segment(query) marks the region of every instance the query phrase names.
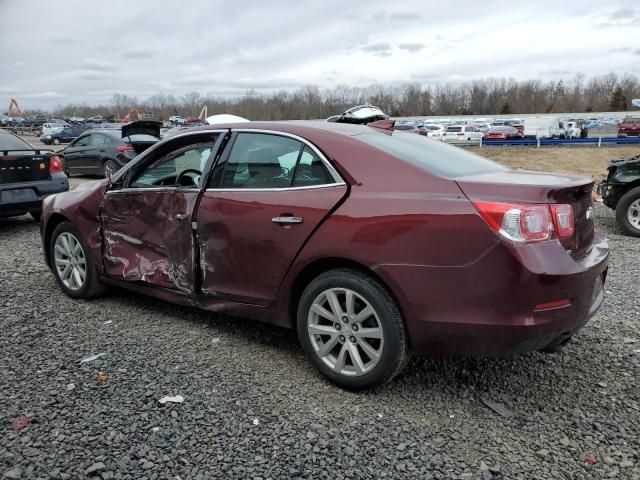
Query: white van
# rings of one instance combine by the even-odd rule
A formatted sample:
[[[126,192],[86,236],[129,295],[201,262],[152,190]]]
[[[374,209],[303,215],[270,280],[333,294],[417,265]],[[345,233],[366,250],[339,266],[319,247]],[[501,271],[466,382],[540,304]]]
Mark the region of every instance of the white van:
[[[526,117],[524,120],[524,137],[543,138],[565,138],[565,131],[561,126],[558,117]]]
[[[51,135],[58,132],[63,130],[66,125],[61,123],[44,123],[42,126],[42,131],[41,135],[44,137],[48,136],[46,135]]]

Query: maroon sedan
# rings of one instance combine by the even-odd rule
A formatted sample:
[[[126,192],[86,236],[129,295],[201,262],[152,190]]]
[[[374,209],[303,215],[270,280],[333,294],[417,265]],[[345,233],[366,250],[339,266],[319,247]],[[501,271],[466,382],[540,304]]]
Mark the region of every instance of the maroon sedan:
[[[417,135],[368,126],[327,123],[250,123],[198,128],[157,143],[108,179],[91,182],[45,200],[41,232],[47,262],[64,292],[74,298],[88,298],[101,293],[106,285],[116,285],[179,304],[256,319],[295,329],[310,362],[335,384],[354,389],[373,387],[389,380],[400,371],[411,353],[422,355],[502,355],[541,349],[556,349],[570,338],[601,306],[609,252],[606,240],[594,230],[591,179],[570,175],[511,170],[479,156]]]
[[[484,141],[501,140],[519,140],[523,138],[523,134],[515,127],[507,126],[497,126],[489,128],[486,133],[485,131]]]

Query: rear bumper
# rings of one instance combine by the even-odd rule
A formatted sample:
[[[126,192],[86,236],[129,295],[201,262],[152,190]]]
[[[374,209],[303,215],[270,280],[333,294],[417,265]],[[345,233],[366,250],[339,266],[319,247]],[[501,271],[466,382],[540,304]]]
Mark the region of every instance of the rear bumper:
[[[63,192],[69,190],[69,184],[66,175],[59,173],[53,173],[50,180],[4,184],[0,184],[0,217],[19,215],[33,211],[41,211],[43,199],[52,194]]]
[[[427,266],[380,266],[375,269],[391,285],[395,285],[407,325],[411,349],[418,354],[442,356],[506,356],[540,349],[574,334],[593,316],[603,303],[609,251],[606,239],[598,235],[590,252],[577,262],[556,241],[521,247],[510,247],[500,244],[475,263],[461,267],[433,269]],[[542,304],[568,299],[570,306],[545,310]]]

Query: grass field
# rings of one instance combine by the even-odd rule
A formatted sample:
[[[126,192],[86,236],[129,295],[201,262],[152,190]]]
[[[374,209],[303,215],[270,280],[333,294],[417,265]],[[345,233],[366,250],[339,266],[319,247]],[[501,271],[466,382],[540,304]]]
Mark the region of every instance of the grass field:
[[[624,158],[640,154],[640,145],[628,146],[604,147],[599,148],[593,147],[544,147],[540,148],[530,147],[469,147],[469,150],[508,166],[512,168],[523,169],[574,173],[588,175],[592,177],[597,181],[604,179],[607,173],[606,167],[612,159]]]

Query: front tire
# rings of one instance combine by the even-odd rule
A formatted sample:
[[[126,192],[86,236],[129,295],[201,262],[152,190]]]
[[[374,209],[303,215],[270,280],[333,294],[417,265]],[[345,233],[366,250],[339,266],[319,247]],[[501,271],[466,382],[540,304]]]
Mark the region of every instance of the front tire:
[[[640,187],[637,187],[624,194],[617,204],[615,212],[617,223],[626,234],[635,237],[640,237]]]
[[[52,142],[55,145],[60,145],[60,139],[56,138],[54,138]]]
[[[404,367],[409,356],[406,329],[397,303],[379,282],[366,274],[351,269],[337,269],[321,274],[310,283],[302,294],[297,310],[297,325],[298,335],[308,360],[330,381],[346,389],[359,390],[377,387],[393,379]]]
[[[51,267],[57,282],[65,293],[72,298],[92,298],[101,294],[105,289],[104,285],[100,282],[93,258],[86,242],[79,230],[68,222],[62,222],[54,229],[49,246],[49,256]]]
[[[41,218],[42,212],[40,211],[32,211],[30,212],[29,212],[31,217],[32,217],[35,222],[39,222]]]

